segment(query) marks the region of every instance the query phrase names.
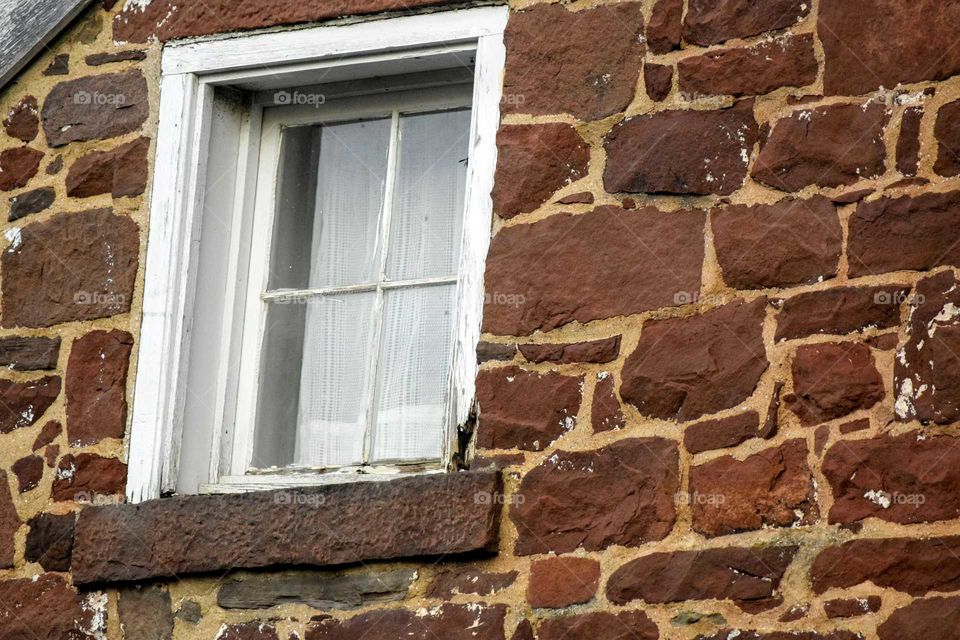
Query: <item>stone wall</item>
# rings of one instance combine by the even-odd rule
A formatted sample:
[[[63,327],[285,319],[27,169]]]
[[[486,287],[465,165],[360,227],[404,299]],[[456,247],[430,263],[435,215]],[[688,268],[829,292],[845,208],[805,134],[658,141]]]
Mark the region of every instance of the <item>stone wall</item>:
[[[332,569],[219,573],[100,588],[74,587],[70,571],[76,513],[91,504],[122,501],[140,307],[162,39],[413,8],[393,0],[314,2],[111,2],[96,3],[0,95],[0,210],[7,215],[0,249],[0,395],[0,638],[288,640],[429,638],[462,639],[940,640],[960,637],[960,365],[960,190],[960,48],[954,46],[960,3],[954,0],[668,0],[511,3],[492,244],[488,260],[474,468],[502,470],[505,487],[497,555],[362,564]],[[225,526],[202,543],[230,550],[231,531]],[[440,0],[412,3],[435,11]]]

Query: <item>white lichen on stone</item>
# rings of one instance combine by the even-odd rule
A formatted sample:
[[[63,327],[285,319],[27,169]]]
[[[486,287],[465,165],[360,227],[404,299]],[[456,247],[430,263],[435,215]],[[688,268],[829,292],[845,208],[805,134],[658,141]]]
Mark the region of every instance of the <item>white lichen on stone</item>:
[[[132,10],[136,10],[142,12],[146,11],[150,4],[151,4],[152,0],[126,0],[123,9],[124,12]]]
[[[882,507],[884,509],[888,509],[892,503],[890,494],[881,490],[870,490],[865,493],[863,497],[875,504]]]
[[[4,234],[5,238],[10,242],[9,251],[15,251],[21,246],[22,242],[21,227],[14,227],[5,231]]]
[[[68,468],[57,468],[55,475],[58,480],[71,480],[76,472],[76,467],[72,462]]]
[[[912,379],[906,377],[901,383],[899,393],[894,406],[896,415],[901,419],[905,419],[915,414],[915,408],[912,401],[915,399]]]
[[[91,613],[90,622],[89,626],[84,630],[88,636],[99,640],[106,640],[108,595],[104,592],[96,592],[88,595],[82,604],[82,609]]]

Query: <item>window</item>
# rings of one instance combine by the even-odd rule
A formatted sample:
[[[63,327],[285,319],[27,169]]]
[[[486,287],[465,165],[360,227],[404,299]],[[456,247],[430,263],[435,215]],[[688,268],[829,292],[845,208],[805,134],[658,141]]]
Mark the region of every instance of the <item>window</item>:
[[[249,311],[244,327],[259,327],[251,333],[241,384],[247,387],[240,397],[250,399],[249,414],[257,417],[250,446],[240,437],[235,448],[248,468],[324,468],[395,462],[428,462],[441,460],[445,409],[456,324],[456,300],[470,126],[470,86],[348,100],[346,104],[265,109],[258,186],[274,203],[273,223],[264,215],[255,233]]]
[[[156,173],[152,198],[143,322],[133,412],[128,499],[138,501],[171,492],[233,491],[380,477],[411,471],[443,471],[450,463],[457,431],[472,411],[476,343],[479,338],[483,264],[492,222],[491,201],[506,8],[488,7],[177,45],[164,50]]]

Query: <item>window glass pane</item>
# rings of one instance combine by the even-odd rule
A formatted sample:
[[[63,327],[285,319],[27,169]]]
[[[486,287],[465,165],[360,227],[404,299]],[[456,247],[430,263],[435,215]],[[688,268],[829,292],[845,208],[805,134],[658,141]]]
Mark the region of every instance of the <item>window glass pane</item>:
[[[368,381],[369,357],[375,292],[313,297],[305,301],[271,303],[268,311],[260,389],[257,432],[253,462],[255,468],[274,466],[338,466],[361,463],[366,419],[364,397]]]
[[[444,404],[447,388],[453,337],[455,284],[388,290],[384,292],[382,329],[378,366],[375,428],[373,444],[373,461],[424,459],[437,459],[442,454],[441,445],[444,434]]]
[[[320,127],[296,127],[284,130],[281,139],[281,154],[278,173],[277,200],[268,284],[269,289],[289,288],[308,289],[312,248],[312,240],[316,203],[317,171],[321,138]]]
[[[367,408],[364,399],[368,382],[369,359],[375,292],[316,297],[307,307],[306,328],[294,464],[298,466],[332,466],[361,463],[363,459],[363,443]]]
[[[290,464],[293,458],[295,435],[293,428],[297,418],[306,308],[306,304],[292,303],[268,304],[264,331],[257,413],[257,421],[251,466],[255,468],[266,468]]]
[[[378,228],[383,206],[391,124],[388,118],[382,119],[309,127],[288,128],[283,135],[277,220],[268,289],[293,288],[315,288],[368,283],[375,280],[379,269],[378,244]],[[311,183],[311,172],[314,176],[315,185]]]
[[[394,280],[456,275],[459,257],[467,166],[470,110],[451,111],[400,116],[397,171],[391,220],[387,270],[388,278]]]

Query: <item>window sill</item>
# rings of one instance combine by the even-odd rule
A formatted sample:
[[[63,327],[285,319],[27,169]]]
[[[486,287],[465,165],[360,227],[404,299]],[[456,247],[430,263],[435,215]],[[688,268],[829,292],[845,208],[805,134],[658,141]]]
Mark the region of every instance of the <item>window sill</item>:
[[[442,474],[447,472],[438,460],[430,462],[392,465],[378,465],[352,466],[312,472],[284,473],[263,473],[240,476],[223,476],[218,483],[200,485],[199,494],[218,494],[318,486],[356,482],[382,482],[415,475]]]
[[[136,581],[218,571],[295,565],[332,566],[360,562],[497,550],[499,532],[501,477],[494,471],[422,475],[381,482],[366,482],[240,494],[176,497],[131,504],[82,509],[77,523],[72,566],[74,584],[81,585]]]

